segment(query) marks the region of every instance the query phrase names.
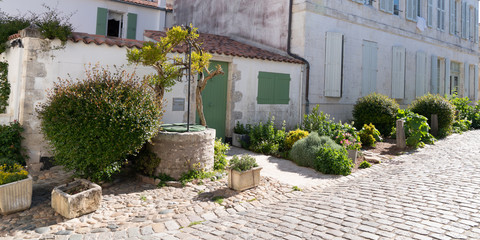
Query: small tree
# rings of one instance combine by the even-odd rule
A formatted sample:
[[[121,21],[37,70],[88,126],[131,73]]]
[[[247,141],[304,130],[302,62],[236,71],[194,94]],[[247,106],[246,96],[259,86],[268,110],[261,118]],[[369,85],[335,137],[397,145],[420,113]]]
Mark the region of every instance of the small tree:
[[[155,69],[157,73],[146,76],[146,79],[156,93],[157,101],[162,102],[163,100],[165,91],[170,91],[173,86],[184,76],[199,74],[199,80],[196,89],[196,108],[202,125],[206,127],[206,121],[203,112],[203,105],[201,93],[206,86],[208,80],[215,76],[224,73],[218,64],[213,72],[208,69],[211,55],[203,51],[200,44],[197,40],[199,36],[197,28],[176,26],[167,31],[165,36],[158,43],[148,42],[140,49],[132,49],[127,51],[127,58],[130,63],[141,64],[145,66],[151,66]],[[178,54],[173,56],[172,51],[176,48],[187,47],[192,46],[191,57],[191,63],[187,57],[182,58]],[[185,71],[189,69],[190,67],[190,71]]]

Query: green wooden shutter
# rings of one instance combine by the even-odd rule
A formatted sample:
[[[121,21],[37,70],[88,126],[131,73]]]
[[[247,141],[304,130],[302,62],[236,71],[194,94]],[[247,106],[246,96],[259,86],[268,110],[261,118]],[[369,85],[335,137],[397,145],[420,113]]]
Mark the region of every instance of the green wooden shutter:
[[[404,98],[405,88],[405,47],[399,46],[395,46],[393,47],[392,56],[392,98],[398,99],[402,99]]]
[[[107,23],[108,9],[102,8],[97,8],[97,15],[96,34],[99,35],[106,35],[107,31]]]
[[[276,74],[275,82],[274,101],[275,104],[289,104],[290,99],[289,96],[290,76],[289,74]]]
[[[417,52],[416,61],[416,82],[415,87],[416,91],[416,96],[417,98],[423,96],[427,92],[426,85],[426,53],[422,52],[418,51],[420,52]]]
[[[343,42],[343,34],[339,33],[331,32],[327,32],[326,35],[325,74],[325,84],[324,95],[330,97],[341,97],[342,78],[342,74]]]
[[[127,38],[130,39],[136,39],[137,18],[137,14],[132,13],[128,13],[127,18],[128,18],[127,27]]]
[[[272,73],[264,72],[259,72],[258,79],[257,104],[272,104],[273,102],[274,97],[272,89],[273,89],[274,81],[274,77]]]
[[[438,94],[439,92],[439,85],[438,81],[439,77],[438,60],[438,57],[434,55],[432,55],[431,60],[431,93],[434,94]]]

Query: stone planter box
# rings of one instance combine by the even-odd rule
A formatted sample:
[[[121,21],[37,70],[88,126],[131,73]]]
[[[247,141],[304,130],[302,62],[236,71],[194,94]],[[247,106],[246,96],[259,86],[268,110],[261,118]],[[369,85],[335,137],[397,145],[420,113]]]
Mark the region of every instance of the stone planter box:
[[[2,185],[0,185],[0,214],[5,215],[30,208],[32,199],[32,178],[29,174],[28,178],[18,181]]]
[[[263,167],[256,167],[249,170],[242,172],[230,169],[227,169],[229,174],[228,179],[228,187],[237,191],[241,191],[258,186],[260,182],[260,172],[262,168]]]
[[[356,162],[358,150],[347,150],[348,154],[348,158],[351,159],[354,165],[356,164]]]
[[[52,190],[51,201],[51,205],[54,210],[61,215],[67,218],[73,218],[89,213],[96,211],[99,207],[102,199],[102,190],[100,186],[84,179],[80,179],[67,184],[56,187]],[[72,194],[73,195],[66,193],[79,187],[87,189],[80,192]]]

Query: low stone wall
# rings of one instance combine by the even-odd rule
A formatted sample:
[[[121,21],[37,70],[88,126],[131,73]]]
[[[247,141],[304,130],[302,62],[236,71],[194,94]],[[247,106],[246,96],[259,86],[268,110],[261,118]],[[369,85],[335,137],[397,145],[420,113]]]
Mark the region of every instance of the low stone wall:
[[[187,132],[183,133],[173,132],[159,132],[149,145],[148,148],[159,157],[161,161],[155,172],[156,175],[163,173],[168,175],[176,179],[180,178],[182,174],[188,172],[189,170],[202,168],[207,171],[213,170],[214,160],[214,151],[215,129],[208,129],[198,132]]]

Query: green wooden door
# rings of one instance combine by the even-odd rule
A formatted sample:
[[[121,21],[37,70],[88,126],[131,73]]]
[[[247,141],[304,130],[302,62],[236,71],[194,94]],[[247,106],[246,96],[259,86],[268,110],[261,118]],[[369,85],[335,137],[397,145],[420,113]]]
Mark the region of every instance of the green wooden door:
[[[208,127],[216,129],[216,137],[225,140],[226,109],[227,103],[227,93],[228,71],[228,63],[222,62],[212,61],[210,64],[210,69],[214,69],[219,63],[224,71],[224,75],[219,75],[209,80],[206,87],[202,92],[202,96],[204,111],[206,122]],[[198,116],[197,114],[197,123],[199,123]]]

